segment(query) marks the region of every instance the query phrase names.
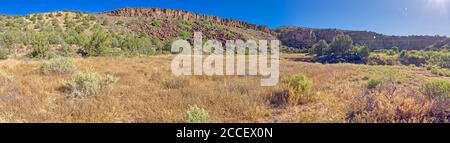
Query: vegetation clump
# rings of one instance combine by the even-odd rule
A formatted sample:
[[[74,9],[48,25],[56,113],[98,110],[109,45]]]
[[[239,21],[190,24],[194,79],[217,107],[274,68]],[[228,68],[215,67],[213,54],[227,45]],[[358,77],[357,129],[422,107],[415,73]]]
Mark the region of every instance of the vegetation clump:
[[[63,86],[63,88],[64,92],[71,96],[78,97],[84,97],[98,95],[102,90],[110,88],[117,80],[116,78],[110,75],[102,76],[99,74],[95,72],[89,72],[85,73],[79,73],[75,75],[71,81],[66,82]]]
[[[444,98],[446,99],[450,97],[450,80],[446,79],[434,79],[426,81],[423,85],[422,84],[421,90],[423,93],[425,95],[430,98],[434,98],[432,99],[439,98]]]
[[[307,78],[304,74],[300,74],[293,76],[283,81],[286,84],[289,91],[288,100],[289,104],[294,105],[300,104],[303,98],[307,99],[311,95],[312,87],[312,81]]]
[[[40,69],[42,73],[47,74],[53,73],[62,75],[63,74],[71,74],[75,72],[76,70],[76,66],[74,62],[70,59],[66,58],[54,58],[49,61],[45,62],[42,63]]]
[[[186,122],[189,123],[206,123],[210,122],[210,118],[208,112],[204,109],[200,108],[196,105],[192,106],[189,106],[189,108],[186,114]]]

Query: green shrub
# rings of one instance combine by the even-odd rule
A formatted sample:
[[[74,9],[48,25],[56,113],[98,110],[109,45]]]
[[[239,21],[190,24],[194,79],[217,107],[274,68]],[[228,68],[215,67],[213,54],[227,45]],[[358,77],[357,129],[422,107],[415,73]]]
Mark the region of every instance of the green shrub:
[[[185,31],[181,31],[180,33],[180,37],[183,39],[189,39],[189,37],[193,36],[191,32]]]
[[[54,56],[53,52],[52,54],[49,47],[50,45],[48,38],[42,33],[33,33],[31,37],[30,42],[32,46],[32,52],[30,53],[30,57],[35,58],[45,59],[46,58],[48,59],[53,57]]]
[[[121,20],[118,20],[116,23],[116,25],[121,25],[119,26],[124,25],[125,22]]]
[[[58,53],[57,54],[64,57],[71,57],[76,55],[76,54],[75,50],[70,47],[70,46],[66,44],[62,44],[61,46],[62,47],[58,49]]]
[[[90,14],[88,18],[88,20],[93,21],[95,21],[97,19],[95,15],[91,14]]]
[[[84,47],[84,52],[87,53],[87,56],[100,56],[104,54],[111,45],[110,37],[107,32],[106,32],[101,29],[96,29],[92,36],[91,36],[89,41]]]
[[[450,90],[450,80],[446,79],[432,79],[434,80],[429,80],[424,83],[421,88],[422,93],[427,96],[434,99],[435,98],[449,98]]]
[[[329,46],[330,48],[330,52],[335,54],[337,55],[341,55],[349,53],[351,53],[353,49],[353,42],[352,38],[348,35],[338,35],[334,37],[333,40]]]
[[[435,66],[430,66],[426,68],[431,71],[431,73],[436,75],[450,77],[450,70],[448,69],[442,68]]]
[[[371,53],[366,59],[366,63],[370,65],[396,65],[400,64],[400,62],[398,56],[395,55],[391,56],[387,54],[383,53]]]
[[[161,21],[159,20],[155,20],[150,22],[150,26],[155,27],[161,27]]]
[[[49,61],[45,62],[42,63],[40,69],[42,73],[47,74],[53,73],[58,74],[71,74],[76,71],[76,67],[75,63],[71,60],[67,58],[54,58]]]
[[[367,84],[367,88],[369,89],[373,89],[377,88],[382,85],[383,81],[380,79],[376,78],[372,78],[368,80]]]
[[[307,98],[310,94],[312,90],[312,81],[308,79],[305,75],[301,74],[299,74],[285,80],[284,81],[285,85],[286,83],[289,91],[288,102],[293,105],[296,105],[300,103],[302,99],[303,98]]]
[[[368,46],[362,45],[356,45],[355,47],[354,45],[355,54],[359,56],[364,59],[367,59],[370,55],[370,50]]]
[[[187,112],[186,121],[188,123],[206,123],[210,122],[209,115],[207,111],[201,108],[197,107],[197,105],[193,105],[195,106],[189,106],[189,108]]]
[[[73,81],[66,82],[63,86],[63,88],[64,92],[71,96],[78,97],[94,96],[98,94],[103,90],[112,87],[110,86],[118,80],[111,75],[107,75],[104,77],[99,74],[95,72],[88,72],[86,73],[80,73],[76,74],[72,80]]]
[[[327,53],[329,47],[328,43],[324,40],[320,40],[320,41],[313,45],[312,49],[312,53],[318,55],[316,56],[321,56],[325,54],[326,54],[326,51]]]
[[[406,51],[402,52],[401,52],[400,56],[402,63],[406,65],[413,64],[417,65],[418,66],[425,65],[425,64],[437,66],[443,68],[450,68],[450,52],[446,51],[410,51],[404,52]]]
[[[3,60],[8,58],[9,52],[8,50],[4,48],[0,48],[0,60]]]

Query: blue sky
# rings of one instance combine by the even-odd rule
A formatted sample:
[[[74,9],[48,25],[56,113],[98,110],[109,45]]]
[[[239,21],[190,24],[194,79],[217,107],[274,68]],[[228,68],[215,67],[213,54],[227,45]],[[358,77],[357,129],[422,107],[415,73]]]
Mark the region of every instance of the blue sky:
[[[123,7],[154,7],[180,9],[217,16],[236,19],[264,25],[267,25],[272,28],[284,25],[300,26],[318,28],[334,28],[356,30],[364,30],[373,31],[390,35],[445,35],[450,36],[450,0],[0,0],[0,13],[7,14],[17,14],[21,15],[30,13],[51,11],[68,9],[94,12],[98,12],[115,9]]]

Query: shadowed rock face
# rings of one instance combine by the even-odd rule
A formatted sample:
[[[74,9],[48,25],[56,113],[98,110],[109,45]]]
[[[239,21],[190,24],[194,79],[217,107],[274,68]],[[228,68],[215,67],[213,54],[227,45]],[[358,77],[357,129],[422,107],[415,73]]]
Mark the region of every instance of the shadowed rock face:
[[[375,49],[388,48],[395,46],[399,47],[401,49],[416,50],[423,49],[429,46],[442,41],[446,39],[446,37],[434,36],[390,36],[379,34],[374,32],[360,31],[353,31],[333,29],[314,29],[308,28],[286,27],[281,27],[274,30],[284,45],[297,48],[311,48],[313,44],[317,42],[322,39],[328,42],[332,41],[333,37],[339,34],[345,34],[351,36],[354,42],[355,43],[368,45],[371,49]]]
[[[178,10],[167,9],[155,8],[124,8],[120,9],[107,12],[103,13],[112,16],[135,17],[148,17],[164,19],[177,19],[189,21],[208,21],[212,23],[222,25],[239,28],[243,28],[255,30],[270,33],[270,29],[266,26],[257,25],[255,24],[251,24],[246,22],[230,19],[222,18],[200,14],[198,14],[186,11]]]

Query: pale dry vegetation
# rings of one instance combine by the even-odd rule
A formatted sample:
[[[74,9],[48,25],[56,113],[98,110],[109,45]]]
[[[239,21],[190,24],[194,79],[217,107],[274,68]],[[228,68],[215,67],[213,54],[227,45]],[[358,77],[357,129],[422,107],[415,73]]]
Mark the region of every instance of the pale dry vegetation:
[[[300,55],[283,55],[280,67],[282,79],[295,79],[295,84],[290,85],[285,81],[274,87],[260,87],[260,77],[248,76],[186,76],[176,77],[171,74],[170,65],[173,56],[133,57],[104,57],[72,58],[77,68],[77,72],[84,73],[96,72],[90,76],[76,76],[80,74],[42,74],[40,67],[42,62],[34,60],[19,60],[11,59],[0,62],[3,71],[0,78],[11,79],[0,83],[0,121],[5,122],[367,122],[447,122],[448,101],[444,98],[430,98],[424,92],[424,84],[439,89],[449,85],[440,82],[425,84],[430,80],[441,78],[434,75],[424,68],[401,66],[376,66],[345,64],[326,65],[315,63],[307,63],[290,60]],[[106,88],[102,88],[90,96],[68,96],[73,94],[65,92],[64,87],[68,82],[81,83],[73,85],[74,89],[82,89],[86,77],[95,77],[86,84],[104,82],[107,74],[116,79]],[[375,87],[368,88],[369,79],[376,79],[381,81]],[[439,93],[448,94],[443,88]]]

